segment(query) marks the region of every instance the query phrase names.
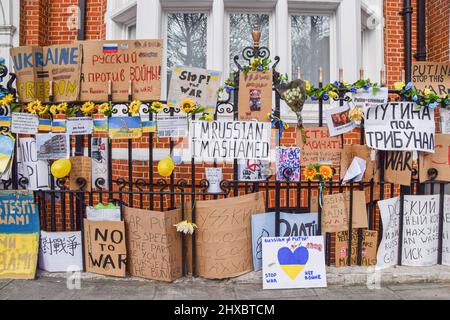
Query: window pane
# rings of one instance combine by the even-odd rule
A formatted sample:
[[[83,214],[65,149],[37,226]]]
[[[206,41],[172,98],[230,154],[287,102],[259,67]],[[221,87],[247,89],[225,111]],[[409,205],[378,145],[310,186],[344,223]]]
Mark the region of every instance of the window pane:
[[[326,16],[310,16],[292,15],[291,20],[292,65],[292,70],[291,74],[294,79],[297,77],[297,67],[301,68],[302,79],[308,80],[312,83],[317,85],[318,81],[318,71],[319,67],[323,67],[323,83],[330,83],[330,18]]]
[[[244,64],[241,55],[244,48],[249,46],[253,46],[253,42],[251,34],[253,25],[256,24],[260,25],[261,29],[261,35],[260,46],[269,47],[269,15],[265,14],[245,14],[230,14],[230,23],[229,50],[230,54],[229,59],[229,71],[235,71],[236,67],[234,63],[234,56],[239,56],[240,58],[239,63]]]

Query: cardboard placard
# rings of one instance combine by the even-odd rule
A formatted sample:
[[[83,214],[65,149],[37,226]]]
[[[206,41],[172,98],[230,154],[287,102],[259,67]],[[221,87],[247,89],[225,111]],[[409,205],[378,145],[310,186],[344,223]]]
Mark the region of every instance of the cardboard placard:
[[[34,196],[32,191],[15,191],[0,190],[0,233],[13,234],[21,234],[38,233],[40,230],[39,210],[38,206],[34,201]]]
[[[69,185],[71,190],[78,190],[83,189],[81,190],[91,191],[91,180],[92,164],[92,160],[90,157],[82,156],[75,156],[70,158],[70,160],[72,167],[69,178]],[[84,181],[82,180],[79,182],[85,182],[84,186],[77,183],[78,177],[84,179]]]
[[[415,61],[417,62],[413,62],[412,71],[412,79],[416,88],[420,90],[423,90],[427,88],[432,90],[439,96],[446,94],[450,91],[450,63],[448,62],[441,63],[433,62],[419,62]]]
[[[262,274],[263,278],[263,289],[278,289],[301,288],[318,288],[327,286],[325,260],[325,250],[323,236],[315,236],[313,237],[289,237],[267,238],[263,238],[263,270]]]
[[[370,182],[373,177],[375,182],[379,179],[378,160],[372,160],[371,155],[371,150],[365,145],[360,145],[354,144],[352,145],[344,145],[341,155],[341,163],[340,167],[341,171],[341,179],[343,179],[354,158],[354,157],[358,157],[366,161],[366,169],[362,181],[365,182]]]
[[[0,260],[0,279],[34,279],[36,271],[38,255],[39,241],[39,233],[19,234],[6,234],[0,233],[0,254],[2,258]]]
[[[324,195],[324,204],[322,214],[322,232],[336,232],[348,230],[349,226],[350,202],[350,192],[346,192],[329,195]],[[352,228],[367,228],[368,224],[367,211],[364,191],[353,191]]]
[[[112,82],[111,92],[113,101],[128,101],[130,82],[132,83],[132,96],[134,100],[160,100],[161,82],[161,70],[163,51],[163,39],[148,39],[146,40],[96,41],[84,41],[80,43],[83,45],[83,58],[80,99],[82,101],[106,101],[108,97],[108,81]]]
[[[128,267],[130,275],[151,279],[170,282],[182,277],[182,239],[181,234],[176,231],[175,224],[181,221],[181,211],[178,209],[166,212],[152,211],[134,208],[124,207],[124,220],[126,225],[127,237]]]
[[[378,232],[369,230],[362,230],[362,250],[361,265],[365,266],[369,266],[376,265],[377,246],[378,240]],[[347,266],[348,252],[348,231],[343,231],[336,234],[335,251],[335,266],[340,267]],[[357,265],[357,254],[359,237],[358,236],[358,230],[353,229],[352,234],[351,265]]]
[[[122,221],[91,221],[84,218],[84,241],[85,259],[86,271],[106,275],[121,277],[125,277],[127,260],[127,256],[125,234],[125,223]]]
[[[197,68],[178,65],[173,68],[171,77],[167,102],[167,106],[179,108],[181,100],[188,98],[194,100],[198,106],[209,108],[207,109],[213,114],[217,103],[217,94],[220,84],[221,73],[222,72]]]
[[[80,81],[82,54],[82,48],[80,44],[66,44],[46,47],[27,46],[15,48],[11,48],[10,52],[17,77],[17,88],[19,101],[24,102],[28,102],[36,100],[48,101],[51,92],[53,96],[54,102],[65,102],[78,101],[80,89]],[[52,81],[52,89],[50,90],[50,81]]]
[[[270,160],[271,134],[271,124],[262,122],[226,121],[192,121],[190,125],[189,143],[192,156],[198,161],[213,161],[216,159],[222,159],[226,160],[241,159]]]
[[[68,271],[68,268],[76,266],[80,271],[83,269],[82,250],[82,236],[81,231],[71,232],[51,232],[41,231],[39,254],[39,269],[51,272],[64,272]]]
[[[385,181],[391,183],[398,184],[406,186],[410,186],[411,181],[412,169],[412,152],[391,151],[385,153]]]
[[[437,175],[435,178],[436,181],[450,181],[450,134],[436,134],[436,145],[434,154],[428,153],[421,153],[419,156],[419,176],[420,182],[424,182],[429,180],[428,171],[430,169],[437,169]]]
[[[206,201],[198,201],[196,207],[196,223],[198,227],[196,234],[196,255],[197,269],[199,276],[210,279],[221,279],[235,277],[253,271],[252,256],[251,215],[257,213],[265,212],[264,192],[252,194],[225,199]]]
[[[239,83],[239,95],[238,100],[239,106],[239,120],[256,120],[262,122],[268,122],[267,114],[272,112],[272,81],[273,75],[272,68],[264,72],[255,72],[251,71],[246,74],[244,72],[240,72]]]
[[[434,152],[435,146],[435,124],[434,111],[427,107],[419,107],[413,102],[393,102],[381,105],[375,105],[364,108],[364,119],[366,144],[370,147],[378,150],[407,151],[415,151]]]

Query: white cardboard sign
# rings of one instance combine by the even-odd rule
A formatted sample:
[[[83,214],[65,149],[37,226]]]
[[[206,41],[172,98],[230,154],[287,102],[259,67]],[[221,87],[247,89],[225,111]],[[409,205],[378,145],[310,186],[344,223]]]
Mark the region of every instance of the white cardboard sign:
[[[18,134],[35,134],[38,132],[39,122],[39,117],[35,114],[23,113],[13,112],[11,120],[11,132]]]
[[[39,269],[51,272],[67,272],[70,266],[71,271],[75,266],[80,272],[83,268],[82,251],[82,240],[81,231],[73,232],[51,232],[41,231],[40,239],[39,260]]]
[[[88,117],[71,117],[73,118],[68,118],[66,124],[66,132],[70,135],[85,135],[92,134],[93,128],[93,122],[92,118]]]

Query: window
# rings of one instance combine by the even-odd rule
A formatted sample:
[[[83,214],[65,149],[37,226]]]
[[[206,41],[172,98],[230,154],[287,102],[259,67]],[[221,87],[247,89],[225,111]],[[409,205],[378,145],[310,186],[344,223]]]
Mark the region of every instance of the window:
[[[133,25],[129,25],[127,29],[127,38],[128,40],[132,40],[136,39],[136,26],[134,23]]]
[[[308,80],[312,83],[317,85],[319,81],[318,71],[321,66],[323,69],[323,83],[330,83],[330,16],[319,16],[291,15],[291,75],[293,79],[297,78],[297,68],[300,67],[302,78]]]
[[[229,70],[233,72],[236,68],[234,62],[234,58],[236,55],[240,57],[239,63],[244,64],[244,62],[241,57],[243,49],[248,46],[253,47],[253,42],[251,34],[252,30],[252,26],[256,24],[260,26],[261,30],[261,35],[260,46],[269,47],[269,15],[267,14],[230,13],[229,18]]]

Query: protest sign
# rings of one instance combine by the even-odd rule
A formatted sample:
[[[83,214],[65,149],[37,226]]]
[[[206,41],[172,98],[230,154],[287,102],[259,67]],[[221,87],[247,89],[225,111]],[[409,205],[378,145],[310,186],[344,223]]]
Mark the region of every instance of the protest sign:
[[[278,147],[276,149],[276,177],[278,181],[300,181],[300,148]]]
[[[124,222],[118,221],[91,221],[84,218],[84,241],[85,259],[86,271],[106,275],[124,277],[126,272],[127,256],[125,238],[125,227]]]
[[[39,222],[39,212],[38,205],[34,203],[34,196],[32,191],[14,191],[0,190],[0,233],[17,234],[36,233],[40,231]]]
[[[196,209],[196,223],[198,227],[196,234],[196,257],[197,269],[199,276],[210,279],[221,279],[234,277],[253,271],[252,255],[251,216],[252,214],[265,212],[264,192],[237,197],[215,200],[197,202]]]
[[[254,214],[251,216],[252,236],[252,241],[253,263],[254,271],[258,271],[262,269],[262,244],[263,238],[268,237],[275,237],[275,212],[270,212],[268,213]]]
[[[87,135],[92,134],[93,130],[93,123],[92,118],[88,117],[73,117],[67,119],[67,133],[70,135]]]
[[[367,165],[366,164],[366,160],[363,159],[358,157],[354,157],[344,176],[342,180],[342,184],[346,184],[349,182],[359,182],[362,180],[366,170]]]
[[[186,137],[188,132],[188,121],[187,117],[182,115],[178,116],[174,116],[158,114],[156,123],[157,127],[157,133],[158,137],[177,138],[182,137]]]
[[[344,145],[341,155],[341,179],[343,179],[355,157],[363,159],[366,163],[366,168],[362,180],[364,182],[370,182],[373,178],[376,182],[379,177],[378,174],[378,161],[377,161],[371,157],[371,149],[364,145],[352,144],[354,145]]]
[[[36,140],[37,160],[56,160],[69,157],[69,142],[68,135],[64,134],[56,134],[51,133],[47,134],[36,134]]]
[[[220,184],[222,180],[222,168],[205,168],[205,171],[206,179],[209,183],[208,187],[207,192],[213,194],[221,193],[222,192]]]
[[[255,72],[251,71],[247,73],[241,72],[239,79],[238,103],[239,107],[239,120],[256,120],[262,122],[268,122],[267,113],[272,113],[272,81],[273,75],[272,68],[264,72]]]
[[[192,157],[199,161],[212,161],[215,159],[223,159],[227,160],[238,159],[270,160],[271,123],[255,122],[229,121],[192,121],[190,127],[189,140]]]
[[[12,112],[11,128],[11,132],[18,134],[35,134],[38,132],[39,122],[39,117],[35,114],[23,113],[17,112]]]
[[[348,105],[345,106],[331,109],[324,112],[324,116],[329,130],[330,136],[332,137],[344,134],[344,133],[352,131],[356,126],[356,124],[350,120],[349,114],[350,108]]]
[[[91,148],[92,170],[92,189],[98,189],[105,188],[109,185],[108,182],[108,149],[109,147],[108,142],[108,138],[92,138],[91,143]]]
[[[86,207],[86,215],[88,220],[93,221],[121,221],[121,212],[120,207],[117,207],[113,205],[103,206],[105,205],[98,205],[94,207]]]
[[[39,269],[51,272],[64,272],[68,271],[69,267],[77,267],[80,271],[83,270],[82,251],[82,240],[81,231],[71,232],[51,232],[41,231],[40,238],[39,261]]]
[[[0,173],[2,174],[7,170],[9,166],[14,152],[15,140],[12,136],[13,135],[8,135],[0,134]]]
[[[181,210],[178,209],[166,212],[154,211],[124,207],[124,220],[126,225],[127,237],[128,267],[130,275],[151,279],[170,282],[182,277],[182,239],[181,234],[177,232],[174,225],[181,221]]]
[[[80,78],[82,55],[82,47],[78,44],[66,44],[46,47],[27,46],[15,48],[11,48],[10,52],[17,77],[17,88],[19,101],[24,102],[28,102],[36,100],[49,101],[50,94],[52,94],[54,102],[65,102],[78,101],[80,88]],[[49,87],[52,83],[52,88]]]
[[[442,260],[442,264],[448,266],[450,266],[450,195],[445,194],[447,195],[444,195],[444,202],[443,227],[443,231]]]
[[[36,143],[36,139],[31,137],[29,138],[19,138],[19,148],[18,152],[20,156],[21,160],[22,173],[23,178],[28,181],[27,189],[32,190],[44,190],[49,189],[51,176],[50,171],[50,167],[48,161],[42,160],[38,160],[37,156]]]
[[[435,146],[435,126],[434,111],[427,107],[419,107],[413,102],[392,102],[387,104],[366,107],[364,111],[365,119],[365,132],[366,142],[369,147],[380,150],[409,151],[417,150],[415,151],[434,152]]]
[[[141,121],[139,116],[127,117],[118,116],[114,116],[109,118],[109,135],[110,139],[131,139],[140,138],[142,135]]]
[[[93,41],[84,41],[80,43],[83,45],[83,58],[80,99],[82,101],[106,101],[108,97],[108,82],[112,82],[111,91],[113,101],[128,101],[129,90],[131,85],[132,100],[159,100],[161,87],[161,73],[163,40],[159,39],[152,40]]]
[[[318,233],[318,213],[295,214],[291,214],[282,212],[280,214],[280,235],[284,237],[297,236],[316,236]]]
[[[34,279],[36,271],[39,243],[39,233],[19,234],[6,234],[0,233],[0,279]]]
[[[401,185],[410,186],[411,181],[412,169],[412,152],[406,152],[392,151],[390,152],[386,152],[385,157],[385,181],[388,182]]]
[[[172,73],[170,83],[167,101],[167,106],[179,108],[181,100],[188,98],[194,100],[197,106],[205,107],[208,108],[211,113],[214,113],[217,101],[217,95],[220,85],[221,72],[178,65],[172,69]]]
[[[253,160],[238,160],[238,177],[239,181],[265,181],[271,174],[270,165],[269,161]]]
[[[399,229],[399,212],[400,208],[399,203],[399,197],[378,201],[377,203],[380,210],[380,214],[383,227],[382,239],[377,252],[377,267],[385,268],[397,265],[398,261],[398,251]]]
[[[366,266],[376,265],[377,246],[378,238],[378,232],[369,230],[361,230],[362,236],[362,248],[361,265]],[[336,233],[335,252],[335,266],[340,267],[347,266],[348,252],[348,231],[344,231]],[[359,230],[353,229],[352,234],[351,263],[351,265],[357,265],[358,244],[359,240],[358,231]]]
[[[450,109],[440,108],[440,116],[441,120],[440,125],[441,133],[446,134],[450,134]]]
[[[388,90],[387,86],[382,88],[376,88],[378,89],[370,88],[367,90],[363,88],[357,90],[357,92],[351,94],[352,102],[354,103],[355,107],[362,108],[367,104],[384,104],[388,102]]]
[[[413,62],[412,71],[412,79],[416,88],[420,90],[423,90],[427,88],[435,92],[439,96],[445,95],[450,92],[450,63],[448,62],[441,63],[433,62],[417,62]]]
[[[336,232],[348,230],[349,226],[350,202],[350,192],[346,192],[329,195],[324,195],[324,202],[322,214],[322,232]],[[368,224],[367,211],[364,191],[353,191],[352,226],[354,228],[367,228]]]
[[[311,163],[316,163],[322,161],[328,161],[332,163],[332,167],[335,169],[337,174],[339,174],[340,162],[342,147],[342,141],[341,137],[330,137],[328,129],[321,127],[307,127],[305,130],[306,142],[304,143],[300,130],[297,130],[296,139],[297,137],[297,144],[301,149],[301,162],[302,166],[306,166]]]
[[[81,190],[91,191],[91,179],[92,165],[92,161],[90,157],[80,156],[75,156],[70,158],[72,168],[70,172],[69,179],[69,186],[71,190],[78,190],[83,189]]]
[[[434,154],[428,153],[421,153],[419,156],[419,178],[420,182],[424,182],[430,180],[430,178],[428,174],[428,170],[433,169],[437,170],[437,174],[434,178],[435,181],[450,181],[450,134],[436,134],[435,152]]]
[[[325,250],[323,236],[316,236],[312,237],[290,237],[268,238],[263,238],[263,289],[278,289],[301,288],[318,288],[327,286],[325,260]]]

